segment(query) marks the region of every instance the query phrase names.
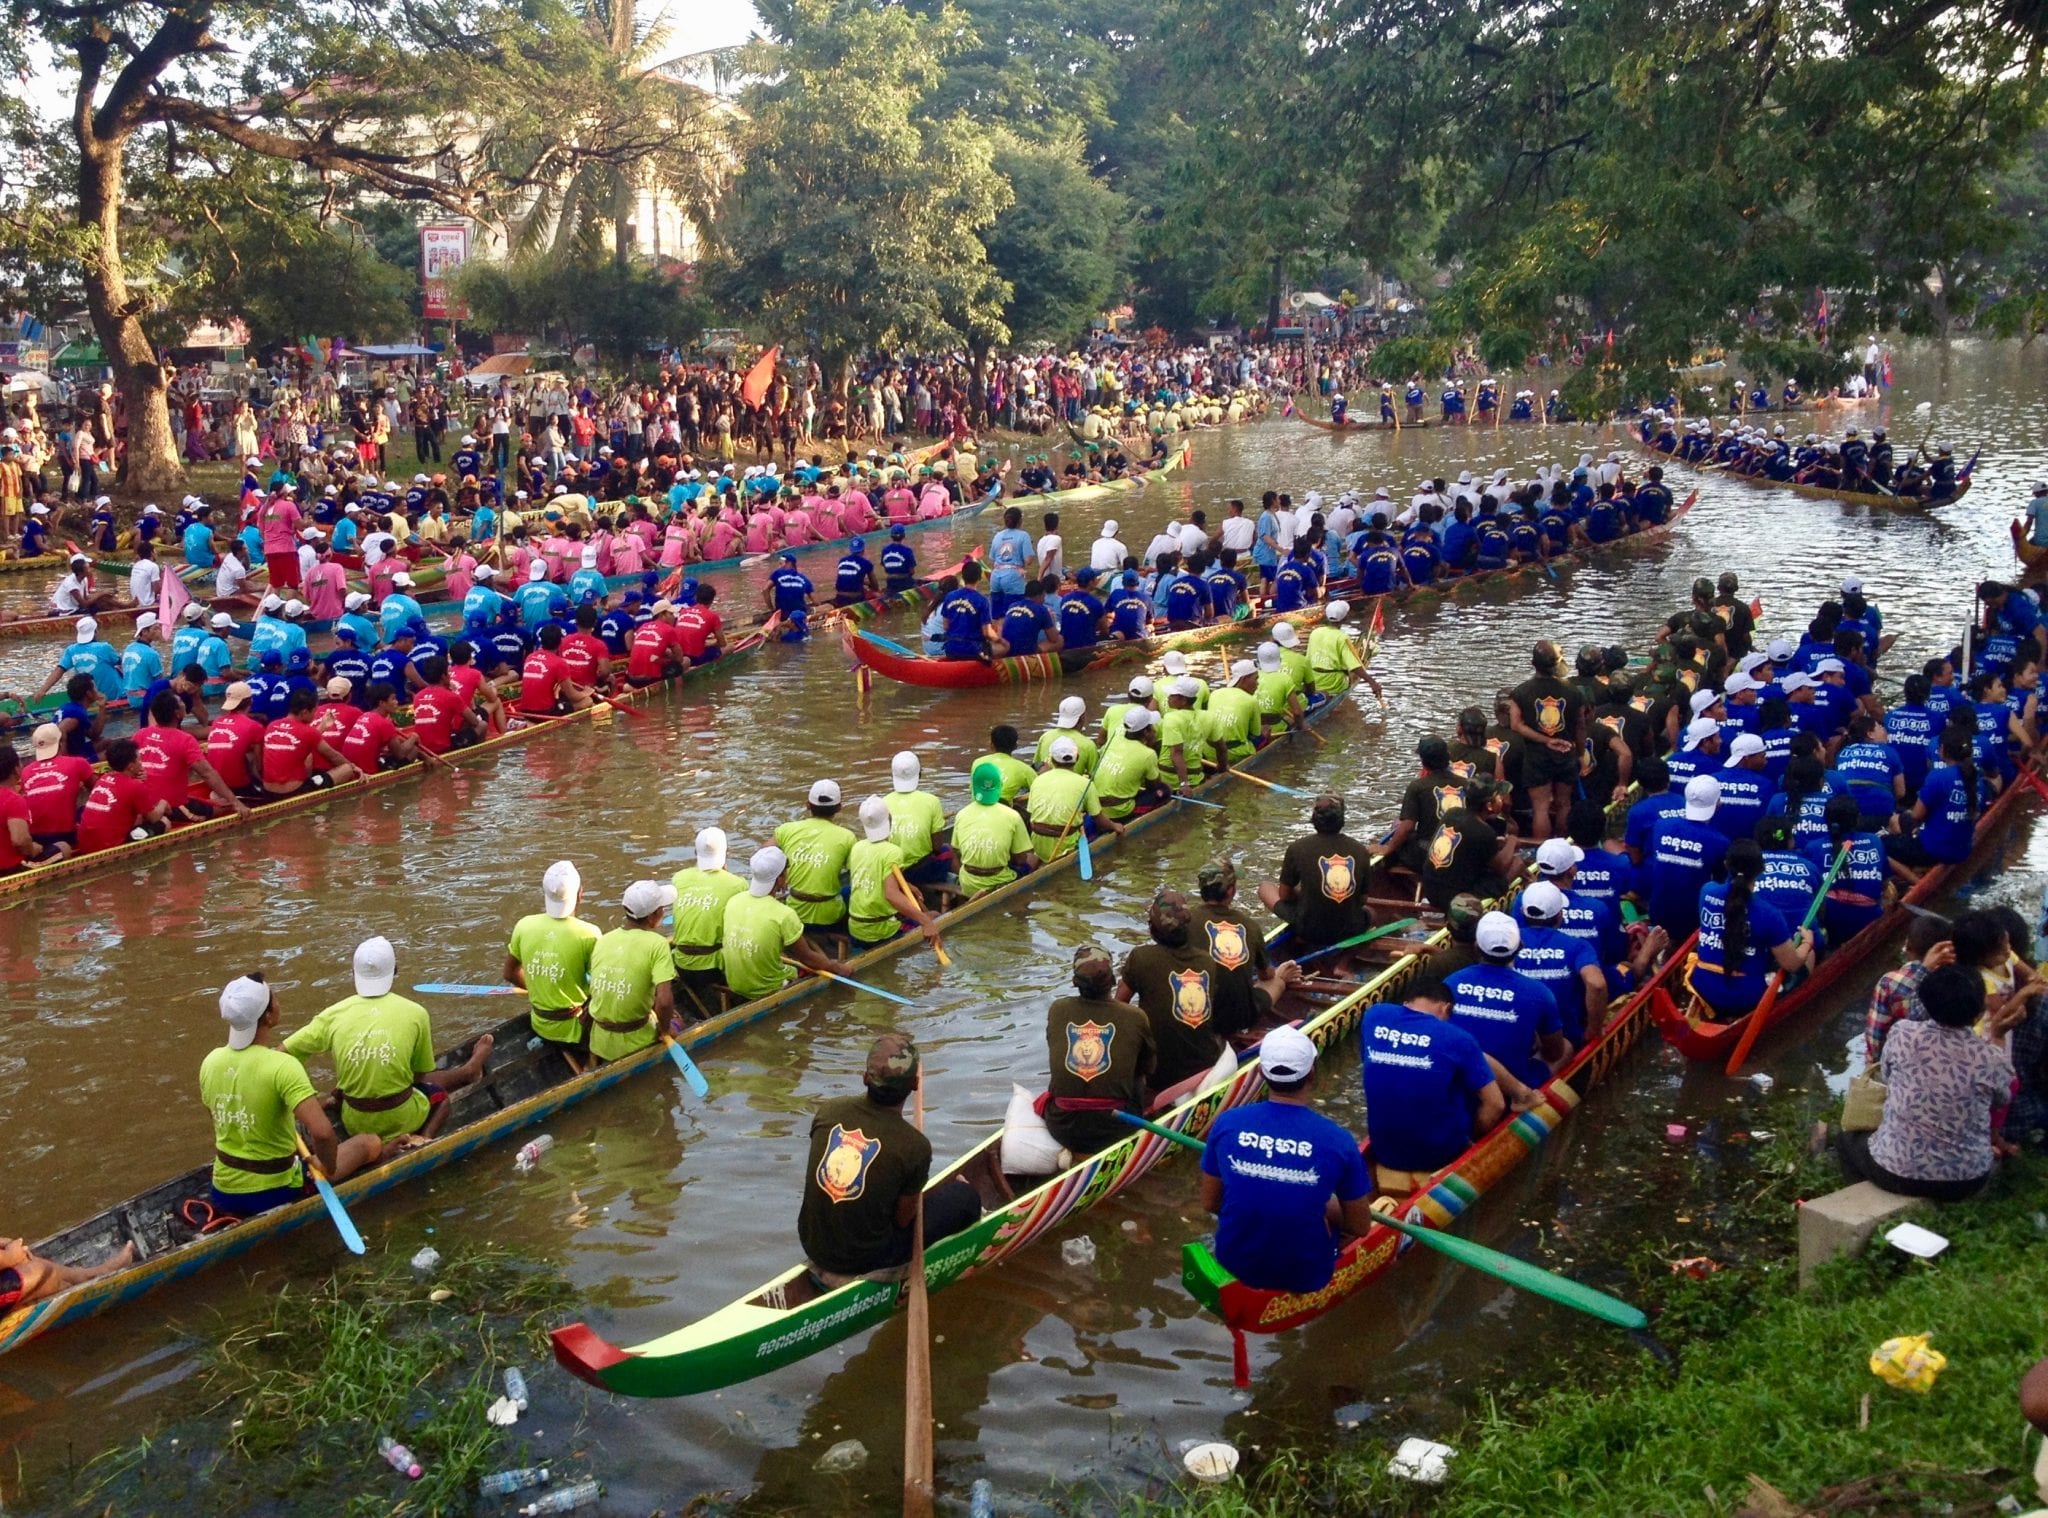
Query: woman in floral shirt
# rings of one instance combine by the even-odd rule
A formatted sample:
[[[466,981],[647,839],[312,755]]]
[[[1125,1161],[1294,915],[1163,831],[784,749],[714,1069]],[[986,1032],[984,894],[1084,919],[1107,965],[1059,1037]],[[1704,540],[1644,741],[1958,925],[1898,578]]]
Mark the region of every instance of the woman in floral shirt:
[[[1884,1042],[1881,1069],[1887,1092],[1883,1117],[1875,1133],[1843,1135],[1842,1162],[1851,1173],[1893,1193],[1946,1201],[1962,1200],[1980,1190],[1993,1168],[1991,1113],[2010,1097],[2014,1069],[2001,1049],[1979,1036],[1972,1027],[1986,1008],[1983,978],[1975,970],[1952,964],[1924,975],[1917,992],[1927,1019],[1896,1022]]]

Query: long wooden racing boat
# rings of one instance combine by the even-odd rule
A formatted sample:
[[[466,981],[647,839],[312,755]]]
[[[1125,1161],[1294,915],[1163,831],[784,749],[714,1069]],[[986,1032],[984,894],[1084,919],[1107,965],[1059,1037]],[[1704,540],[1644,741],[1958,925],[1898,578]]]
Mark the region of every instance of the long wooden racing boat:
[[[324,1217],[324,1206],[316,1195],[228,1228],[201,1233],[182,1217],[186,1200],[206,1195],[212,1170],[209,1163],[149,1189],[31,1247],[59,1263],[92,1264],[131,1241],[143,1257],[132,1266],[0,1316],[0,1353],[195,1273]],[[336,1186],[345,1202],[361,1201],[442,1166],[634,1077],[673,1068],[660,1042],[578,1076],[558,1054],[529,1047],[530,1023],[523,1013],[498,1025],[495,1050],[485,1080],[452,1098],[452,1113],[442,1136]],[[689,1050],[704,1048],[831,983],[807,973],[780,989],[690,1027],[676,1040]],[[966,901],[935,919],[944,932],[983,914],[1008,909],[1017,898],[1078,867],[1072,850],[1012,882]],[[1129,822],[1125,837],[1106,835],[1091,845],[1097,859],[1191,809],[1176,797]],[[854,955],[849,962],[856,975],[925,943],[921,934],[908,932]],[[1247,758],[1240,768],[1263,767],[1286,747],[1276,739]],[[1190,794],[1208,798],[1233,783],[1227,771],[1205,782]],[[474,1043],[466,1043],[439,1056],[439,1069],[465,1062]],[[1331,700],[1308,715],[1311,722],[1327,720],[1344,702]]]
[[[0,641],[27,639],[42,636],[71,636],[79,614],[50,614],[0,619]],[[156,606],[114,606],[92,612],[102,631],[131,626],[144,611],[156,611]],[[254,611],[258,599],[247,594],[218,601],[203,597],[195,597],[216,610],[245,613]]]
[[[1665,987],[1691,946],[1688,939],[1650,980],[1613,1008],[1601,1033],[1576,1052],[1540,1091],[1540,1100],[1530,1111],[1511,1114],[1390,1208],[1397,1219],[1445,1230],[1535,1151],[1576,1111],[1590,1087],[1610,1074],[1649,1027],[1656,1007],[1669,1000]],[[1197,1301],[1221,1318],[1232,1333],[1234,1379],[1239,1388],[1250,1384],[1246,1334],[1280,1332],[1318,1319],[1387,1275],[1413,1243],[1395,1228],[1377,1223],[1341,1247],[1330,1282],[1317,1291],[1300,1293],[1253,1287],[1231,1276],[1201,1239],[1183,1245],[1183,1283]],[[1325,1052],[1352,1037],[1365,1009],[1345,1007],[1342,1019],[1331,1014],[1303,1028]]]
[[[303,790],[285,798],[254,803],[248,816],[230,812],[204,821],[174,826],[159,834],[90,853],[72,855],[45,865],[33,865],[0,879],[0,907],[53,883],[141,862],[156,855],[225,834],[263,825],[274,819],[324,806],[332,801],[403,783],[431,772],[438,767],[417,761],[316,790]],[[628,687],[580,712],[549,718],[524,718],[505,732],[440,756],[446,764],[465,764],[496,755],[545,732],[610,715],[615,707],[641,704],[672,685],[724,671],[771,641],[765,628],[736,639],[720,659],[647,687]]]
[[[1058,509],[1067,504],[1091,500],[1140,488],[1152,481],[1187,469],[1192,459],[1192,444],[1183,440],[1158,466],[1140,467],[1120,478],[1038,494],[1013,497],[1004,503],[1033,510]]]
[[[1159,632],[1143,639],[1104,641],[1084,650],[1045,652],[986,661],[936,658],[853,627],[843,633],[848,655],[858,664],[896,681],[928,688],[959,689],[1057,680],[1155,657],[1170,650],[1199,651],[1261,635],[1282,621],[1306,626],[1320,620],[1321,605],[1294,612],[1260,615],[1183,630]],[[1377,599],[1397,605],[1407,600],[1481,585],[1531,579],[1584,560],[1588,552],[1576,550],[1546,560],[1477,572],[1421,586],[1405,586]],[[1598,547],[1602,549],[1656,542],[1668,538],[1699,498],[1695,490],[1659,525]],[[1340,579],[1329,588],[1332,596],[1352,593]]]
[[[67,566],[70,556],[68,552],[47,552],[39,555],[27,558],[0,559],[0,576],[45,572],[61,573]]]
[[[1668,452],[1655,447],[1654,443],[1638,439],[1639,446],[1662,461],[1675,462],[1696,472],[1733,480],[1755,487],[1783,491],[1809,499],[1897,509],[1911,509],[1949,505],[1963,498],[1971,488],[1977,455],[1957,471],[1955,488],[1952,493],[1938,500],[1880,492],[1860,492],[1772,479],[1768,477],[1733,471],[1717,463],[1698,463],[1675,452]]]
[[[1821,958],[1803,980],[1782,994],[1766,1016],[1762,1032],[1798,1016],[1861,965],[1907,922],[1912,907],[1926,906],[1967,877],[1970,863],[2012,819],[2020,793],[2033,790],[2031,769],[2025,769],[1994,800],[1979,819],[1969,860],[1928,870],[1901,898],[1859,933]],[[1690,993],[1667,997],[1655,1012],[1658,1029],[1669,1043],[1690,1059],[1726,1064],[1754,1013],[1716,1021]]]

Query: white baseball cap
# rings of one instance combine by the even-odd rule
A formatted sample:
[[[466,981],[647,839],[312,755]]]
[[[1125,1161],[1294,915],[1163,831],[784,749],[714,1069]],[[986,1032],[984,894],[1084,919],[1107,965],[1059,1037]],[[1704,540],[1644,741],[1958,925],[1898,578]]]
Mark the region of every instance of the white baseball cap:
[[[1329,602],[1325,609],[1325,616],[1327,621],[1333,624],[1341,623],[1348,617],[1350,610],[1349,603],[1340,599]]]
[[[1712,775],[1698,775],[1687,782],[1685,789],[1685,815],[1691,821],[1705,821],[1711,819],[1717,807],[1720,796],[1720,785]]]
[[[294,598],[285,601],[282,608],[283,615],[289,619],[297,619],[305,616],[309,610],[307,603]]]
[[[1273,641],[1284,650],[1294,648],[1300,641],[1298,631],[1292,623],[1282,622],[1273,629]]]
[[[345,598],[345,609],[349,611],[357,611],[371,604],[371,597],[365,592],[351,592]]]
[[[159,516],[162,514],[161,509],[156,503],[148,503],[143,509],[142,514],[146,516]]]
[[[138,616],[134,625],[137,635],[160,625],[157,613],[145,611]]]
[[[753,896],[764,897],[771,895],[775,884],[787,867],[787,857],[780,848],[771,845],[758,850],[749,861],[749,891]]]
[[[382,936],[374,936],[360,943],[354,953],[353,966],[355,987],[358,995],[373,998],[382,996],[390,992],[395,976],[395,950],[389,940]]]
[[[329,701],[346,701],[352,693],[353,683],[349,676],[337,675],[329,679],[324,686],[324,694]]]
[[[695,840],[695,851],[698,868],[709,871],[723,869],[728,853],[728,842],[726,834],[721,828],[708,827],[699,831]]]
[[[1763,688],[1761,684],[1748,674],[1738,670],[1727,677],[1724,687],[1725,694],[1730,696]]]
[[[580,558],[580,568],[593,568],[597,566],[599,556],[597,548],[593,545],[583,548]]]
[[[1119,529],[1119,523],[1112,518],[1104,522],[1099,534],[1101,539],[1114,539]]]
[[[194,601],[187,604],[181,614],[183,620],[194,623],[202,621],[207,614],[206,608],[203,603]]]
[[[1125,712],[1123,720],[1124,728],[1127,734],[1142,733],[1151,723],[1154,714],[1144,707],[1134,707]]]
[[[858,815],[867,840],[871,842],[884,842],[889,838],[893,821],[885,800],[880,795],[870,795],[861,802]]]
[[[1505,958],[1513,956],[1520,949],[1521,937],[1517,923],[1506,913],[1497,910],[1485,913],[1476,925],[1475,942],[1481,953],[1490,957]]]
[[[235,624],[234,618],[230,614],[223,612],[215,612],[210,619],[210,626],[216,630],[225,630],[233,628]]]
[[[1167,651],[1162,657],[1162,667],[1165,673],[1176,677],[1186,674],[1189,668],[1187,658],[1184,652],[1176,649]]]
[[[1533,922],[1547,922],[1561,917],[1566,905],[1564,894],[1552,883],[1539,880],[1523,891],[1520,902],[1522,917]]]
[[[829,779],[820,779],[811,786],[808,795],[809,803],[814,806],[839,806],[842,800],[841,790],[837,782]]]
[[[259,603],[259,611],[268,613],[281,610],[284,604],[283,598],[274,593],[270,593],[265,595]]]
[[[1782,690],[1788,694],[1801,689],[1813,688],[1817,683],[1812,677],[1802,672],[1794,671],[1784,676],[1780,682]]]
[[[1723,699],[1722,693],[1708,687],[1692,692],[1689,698],[1690,712],[1696,717]]]
[[[1086,700],[1078,696],[1068,696],[1061,701],[1055,717],[1055,723],[1058,728],[1069,730],[1078,728],[1086,712]]]
[[[545,562],[536,558],[529,566],[528,577],[530,582],[537,582],[546,579],[548,572]]]
[[[391,582],[394,587],[410,588],[415,584],[412,578],[408,573],[400,572],[393,575]]]
[[[1710,718],[1698,717],[1690,722],[1684,732],[1683,750],[1690,753],[1719,732],[1719,724]]]
[[[891,761],[892,786],[896,792],[907,793],[916,791],[921,775],[921,763],[914,751],[898,751]]]
[[[1863,588],[1863,583],[1858,576],[1852,574],[1844,577],[1840,584],[1840,591],[1844,594],[1859,593]]]
[[[473,574],[473,578],[478,581],[485,581],[495,578],[497,572],[496,568],[488,564],[478,565]]]
[[[1144,701],[1153,698],[1155,685],[1151,677],[1140,674],[1131,680],[1128,687],[1128,694],[1133,700]]]
[[[1813,673],[1817,675],[1832,673],[1840,674],[1845,673],[1845,665],[1839,658],[1823,658],[1815,662]]]
[[[1072,737],[1062,736],[1055,739],[1049,750],[1050,759],[1053,763],[1071,765],[1077,762],[1079,754],[1078,746]]]
[[[1256,669],[1261,672],[1278,672],[1282,667],[1281,652],[1277,644],[1269,642],[1259,644],[1255,652]]]
[[[1176,697],[1191,700],[1199,699],[1202,689],[1202,682],[1192,675],[1182,675],[1174,680],[1171,694]]]
[[[1283,1025],[1264,1035],[1258,1050],[1258,1057],[1263,1071],[1268,1079],[1291,1085],[1306,1079],[1314,1070],[1317,1054],[1316,1044],[1304,1033],[1292,1025]]]
[[[574,862],[563,860],[552,864],[544,874],[542,885],[545,911],[550,918],[565,919],[573,914],[581,886],[580,872]]]
[[[622,906],[629,916],[636,919],[649,919],[676,902],[677,892],[673,886],[649,880],[639,880],[629,885],[622,896]]]
[[[1771,641],[1767,650],[1769,661],[1775,665],[1781,665],[1790,661],[1796,656],[1796,645],[1789,639],[1779,638]]]
[[[1729,749],[1727,765],[1731,766],[1740,760],[1765,754],[1768,749],[1760,736],[1750,733],[1741,733],[1734,739]]]
[[[1562,875],[1575,868],[1585,858],[1584,851],[1567,839],[1551,838],[1539,846],[1536,852],[1536,861],[1540,874],[1547,876]]]
[[[269,1008],[271,992],[266,984],[248,977],[240,977],[225,986],[219,999],[220,1015],[229,1025],[228,1047],[234,1050],[246,1049],[254,1043],[260,1021]]]
[[[98,635],[98,621],[89,615],[78,619],[75,624],[75,641],[80,644],[90,643]]]
[[[45,722],[39,725],[34,729],[31,740],[34,754],[38,758],[48,758],[54,756],[62,747],[62,730],[57,724]]]

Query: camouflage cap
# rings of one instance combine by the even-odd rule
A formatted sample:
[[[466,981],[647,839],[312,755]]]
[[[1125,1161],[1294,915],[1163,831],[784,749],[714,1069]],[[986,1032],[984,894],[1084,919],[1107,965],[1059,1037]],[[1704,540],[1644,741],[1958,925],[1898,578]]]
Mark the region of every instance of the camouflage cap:
[[[1095,976],[1114,974],[1114,961],[1109,951],[1096,944],[1087,944],[1076,948],[1073,959],[1072,972],[1076,981]]]
[[[1191,922],[1191,913],[1184,893],[1170,888],[1163,888],[1154,895],[1148,917],[1148,925],[1154,938],[1163,943],[1170,943],[1178,939],[1184,939]]]
[[[1234,863],[1227,855],[1206,861],[1198,872],[1198,885],[1205,895],[1212,890],[1227,891],[1235,886],[1238,877]]]
[[[1460,893],[1452,898],[1446,909],[1446,921],[1452,928],[1469,929],[1475,927],[1479,919],[1486,911],[1485,903],[1478,897],[1470,893]]]
[[[864,1074],[864,1085],[879,1091],[907,1093],[915,1087],[919,1065],[919,1055],[913,1038],[907,1033],[892,1031],[878,1036],[871,1046],[867,1058]]]

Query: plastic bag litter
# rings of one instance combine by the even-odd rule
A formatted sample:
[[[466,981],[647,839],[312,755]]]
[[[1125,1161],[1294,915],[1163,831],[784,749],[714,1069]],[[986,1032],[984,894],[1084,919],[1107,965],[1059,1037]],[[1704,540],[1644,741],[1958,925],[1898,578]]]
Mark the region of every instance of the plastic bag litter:
[[[1017,1175],[1050,1175],[1059,1172],[1067,1152],[1051,1135],[1044,1121],[1035,1110],[1035,1097],[1022,1086],[1013,1083],[1011,1098],[1006,1109],[1001,1144],[1001,1164],[1006,1173]]]
[[[494,1426],[501,1427],[511,1426],[517,1420],[520,1410],[517,1403],[508,1397],[500,1397],[491,1404],[486,1413],[487,1422]]]
[[[1946,1356],[1931,1347],[1930,1335],[1918,1334],[1893,1338],[1884,1342],[1870,1355],[1869,1366],[1872,1372],[1893,1387],[1923,1394],[1930,1390],[1937,1375],[1947,1364]]]
[[[1451,1447],[1418,1437],[1410,1437],[1403,1440],[1386,1468],[1390,1475],[1432,1486],[1442,1484],[1448,1475],[1448,1461],[1457,1453]]]

